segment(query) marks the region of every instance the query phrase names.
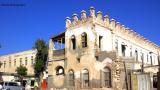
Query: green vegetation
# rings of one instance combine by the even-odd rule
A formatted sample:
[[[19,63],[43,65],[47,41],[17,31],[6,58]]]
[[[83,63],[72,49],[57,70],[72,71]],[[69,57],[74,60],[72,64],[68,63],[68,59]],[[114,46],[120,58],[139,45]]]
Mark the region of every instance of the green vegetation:
[[[33,47],[34,50],[35,48],[37,51],[36,57],[35,60],[34,68],[35,76],[39,78],[42,73],[46,68],[46,63],[48,56],[48,46],[44,40],[40,39],[39,39],[37,40],[36,41]]]
[[[27,68],[24,66],[20,65],[20,66],[16,68],[17,75],[18,75],[22,85],[23,82],[23,77],[27,75]]]

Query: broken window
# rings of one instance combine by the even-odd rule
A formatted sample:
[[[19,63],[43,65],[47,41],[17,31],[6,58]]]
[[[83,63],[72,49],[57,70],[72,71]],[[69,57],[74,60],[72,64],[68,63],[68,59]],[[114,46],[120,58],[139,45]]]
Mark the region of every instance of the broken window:
[[[81,36],[82,40],[82,45],[83,49],[85,47],[87,47],[87,35],[84,31],[84,34],[83,32]]]
[[[64,73],[64,68],[62,66],[58,66],[56,69],[56,75],[63,75]]]
[[[72,48],[73,50],[76,49],[76,40],[74,35],[73,34],[71,38],[72,44]]]

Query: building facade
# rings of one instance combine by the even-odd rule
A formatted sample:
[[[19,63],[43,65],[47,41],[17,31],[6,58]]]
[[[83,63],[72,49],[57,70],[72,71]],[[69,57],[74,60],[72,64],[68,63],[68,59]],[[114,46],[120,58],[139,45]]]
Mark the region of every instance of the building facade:
[[[35,77],[34,76],[34,70],[33,65],[35,61],[36,52],[38,51],[34,50],[26,50],[28,51],[24,51],[16,53],[6,55],[0,56],[0,61],[2,64],[0,68],[0,72],[2,76],[2,80],[10,81],[11,80],[15,79],[15,76],[17,76],[16,73],[16,68],[20,66],[21,65],[25,66],[27,69],[27,76]]]
[[[155,78],[153,77],[158,71],[158,58],[160,51],[160,47],[145,38],[141,36],[137,33],[121,24],[113,19],[109,19],[109,16],[103,16],[100,11],[95,14],[95,8],[91,7],[89,16],[86,15],[86,11],[82,10],[81,13],[81,17],[79,20],[77,14],[73,14],[73,18],[72,22],[68,16],[66,19],[66,30],[62,33],[55,36],[51,37],[49,42],[49,46],[48,77],[48,89],[61,88],[68,88],[77,90],[78,89],[84,89],[89,88],[87,89],[100,88],[105,88],[108,90],[120,90],[128,88],[137,88],[133,90],[139,90],[140,84],[137,84],[141,78],[135,81],[136,86],[133,87],[134,79],[134,75],[137,75],[136,78],[147,75],[146,77],[148,81],[143,85],[148,85],[145,90],[149,90],[153,87],[153,83]]]

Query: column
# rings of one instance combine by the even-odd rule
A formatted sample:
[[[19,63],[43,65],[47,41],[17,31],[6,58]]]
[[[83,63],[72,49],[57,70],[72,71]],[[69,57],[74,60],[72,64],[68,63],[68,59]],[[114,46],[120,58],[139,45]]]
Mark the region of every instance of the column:
[[[52,39],[50,39],[49,42],[49,51],[48,49],[49,60],[51,60],[53,56],[53,51],[55,48],[54,49],[54,44]]]

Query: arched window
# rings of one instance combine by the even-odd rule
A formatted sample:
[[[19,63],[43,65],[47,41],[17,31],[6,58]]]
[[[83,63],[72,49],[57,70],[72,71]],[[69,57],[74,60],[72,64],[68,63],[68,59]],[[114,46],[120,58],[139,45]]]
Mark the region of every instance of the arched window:
[[[89,87],[89,71],[86,69],[82,71],[83,75],[83,87]]]
[[[61,66],[57,66],[56,69],[56,75],[63,75],[64,73],[64,68]]]
[[[103,86],[107,87],[111,87],[111,72],[110,68],[106,67],[103,69],[103,79],[102,77],[103,82]]]
[[[82,33],[81,37],[82,41],[82,45],[83,49],[85,47],[87,47],[87,35],[84,31],[84,33]]]
[[[74,72],[75,71],[71,70],[69,72],[69,86],[74,86],[75,85],[74,82]]]
[[[72,48],[73,50],[76,49],[76,40],[74,35],[71,36]]]

